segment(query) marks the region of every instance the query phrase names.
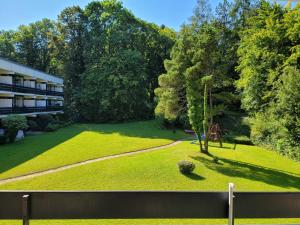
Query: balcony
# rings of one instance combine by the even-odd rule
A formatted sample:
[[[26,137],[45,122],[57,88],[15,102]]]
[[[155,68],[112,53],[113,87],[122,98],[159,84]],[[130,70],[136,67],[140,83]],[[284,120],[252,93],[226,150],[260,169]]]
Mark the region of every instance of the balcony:
[[[30,113],[47,112],[55,111],[59,111],[63,110],[63,107],[61,106],[49,106],[45,107],[10,107],[0,108],[0,115],[17,114]]]
[[[27,93],[41,95],[46,95],[59,96],[63,97],[64,95],[64,93],[63,92],[59,92],[50,90],[43,90],[36,88],[27,87],[19,85],[12,84],[8,84],[0,83],[0,90],[5,91],[14,92],[23,93]]]

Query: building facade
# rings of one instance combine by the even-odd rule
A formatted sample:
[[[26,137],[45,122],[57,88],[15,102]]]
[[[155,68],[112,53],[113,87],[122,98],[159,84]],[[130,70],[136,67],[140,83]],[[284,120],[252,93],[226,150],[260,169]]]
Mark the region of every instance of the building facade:
[[[27,116],[35,116],[41,114],[54,114],[63,113],[63,104],[64,100],[63,85],[63,79],[31,68],[5,59],[0,58],[0,119],[11,114],[21,114]]]

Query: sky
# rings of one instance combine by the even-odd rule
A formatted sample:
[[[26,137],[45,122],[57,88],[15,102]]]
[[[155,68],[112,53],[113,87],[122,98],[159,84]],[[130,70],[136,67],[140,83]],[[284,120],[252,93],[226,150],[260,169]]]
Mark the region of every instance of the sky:
[[[76,5],[83,7],[93,0],[1,0],[0,13],[0,30],[16,29],[19,25],[26,24],[40,20],[44,18],[57,19],[57,15],[66,7]],[[138,17],[149,22],[153,22],[159,25],[163,24],[178,31],[183,23],[188,21],[188,19],[192,14],[197,0],[123,0],[123,5],[131,11]],[[213,9],[216,6],[219,0],[210,0]]]

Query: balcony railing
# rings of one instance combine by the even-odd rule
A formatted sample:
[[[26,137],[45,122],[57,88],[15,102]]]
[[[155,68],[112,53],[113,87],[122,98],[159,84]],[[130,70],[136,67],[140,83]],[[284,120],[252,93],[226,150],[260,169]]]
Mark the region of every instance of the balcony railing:
[[[63,107],[61,106],[48,106],[46,107],[10,107],[0,108],[0,115],[17,114],[27,113],[44,112],[59,111],[63,110]]]
[[[195,218],[200,219],[227,218],[229,225],[234,225],[234,218],[300,218],[300,192],[234,192],[229,190],[229,192],[194,192],[158,191],[94,191],[96,192],[76,191],[0,191],[0,219],[23,219],[23,224],[28,225],[30,219],[117,219],[166,218]]]
[[[63,92],[59,92],[51,90],[43,90],[36,88],[27,87],[19,85],[12,84],[8,84],[0,83],[0,90],[14,92],[22,93],[26,93],[42,95],[43,95],[62,96],[63,98],[64,94]]]

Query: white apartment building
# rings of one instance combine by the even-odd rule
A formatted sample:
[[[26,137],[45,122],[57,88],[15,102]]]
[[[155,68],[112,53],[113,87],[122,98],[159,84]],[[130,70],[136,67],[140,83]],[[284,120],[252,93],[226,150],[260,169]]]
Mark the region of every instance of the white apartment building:
[[[63,79],[31,68],[8,60],[0,57],[0,118],[4,117],[10,114],[20,114],[28,116],[35,116],[39,114],[47,114],[49,113],[54,114],[63,113],[63,104],[64,100],[63,85]]]

